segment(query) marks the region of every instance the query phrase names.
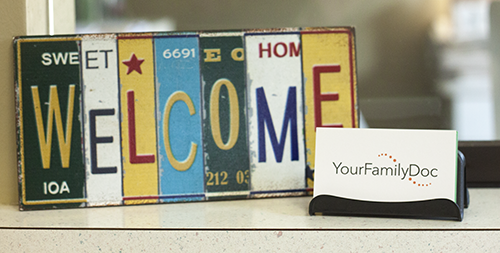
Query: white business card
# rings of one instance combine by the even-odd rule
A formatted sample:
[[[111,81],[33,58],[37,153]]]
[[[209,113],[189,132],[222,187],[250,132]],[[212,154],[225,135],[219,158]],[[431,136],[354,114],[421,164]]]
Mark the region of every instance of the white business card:
[[[314,197],[321,195],[328,195],[357,200],[383,202],[404,202],[437,199],[448,199],[456,203],[457,164],[457,132],[452,130],[416,130],[328,128],[317,128],[314,193]]]

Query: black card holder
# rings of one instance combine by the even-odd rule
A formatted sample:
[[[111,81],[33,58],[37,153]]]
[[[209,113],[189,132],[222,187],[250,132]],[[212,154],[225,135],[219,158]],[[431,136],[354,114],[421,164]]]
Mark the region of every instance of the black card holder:
[[[464,155],[458,150],[457,159],[457,201],[454,202],[448,199],[435,199],[422,201],[402,202],[383,202],[365,201],[350,199],[329,195],[318,195],[311,200],[309,206],[309,215],[328,215],[351,216],[365,216],[386,217],[409,218],[420,218],[441,219],[462,221],[464,214],[464,208],[467,208],[469,203],[469,197],[465,182],[465,169],[466,163]]]

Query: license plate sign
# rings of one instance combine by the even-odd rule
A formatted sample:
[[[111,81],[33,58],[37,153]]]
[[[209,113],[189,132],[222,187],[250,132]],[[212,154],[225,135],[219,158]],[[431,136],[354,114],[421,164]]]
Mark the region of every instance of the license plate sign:
[[[20,204],[20,210],[216,200],[304,195],[311,191],[313,184],[316,127],[358,127],[354,35],[353,28],[318,28],[199,32],[78,35],[60,37],[19,37],[14,40],[17,67],[16,86]]]

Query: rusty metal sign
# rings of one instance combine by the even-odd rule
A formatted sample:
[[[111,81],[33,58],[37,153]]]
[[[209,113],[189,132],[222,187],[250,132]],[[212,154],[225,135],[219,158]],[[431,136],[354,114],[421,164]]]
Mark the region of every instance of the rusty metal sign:
[[[303,195],[312,190],[313,184],[316,127],[358,127],[354,33],[353,27],[205,32],[73,35],[60,37],[19,37],[15,39],[17,123],[20,205],[21,210],[235,199]]]

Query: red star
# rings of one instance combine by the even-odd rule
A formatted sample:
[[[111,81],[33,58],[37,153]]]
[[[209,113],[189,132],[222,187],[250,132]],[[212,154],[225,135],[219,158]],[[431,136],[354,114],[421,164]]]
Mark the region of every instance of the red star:
[[[142,70],[141,70],[140,66],[144,61],[144,59],[138,59],[135,54],[136,53],[133,53],[130,59],[122,61],[122,63],[128,66],[127,75],[131,73],[131,72],[135,70],[136,71],[140,74],[142,74]]]

